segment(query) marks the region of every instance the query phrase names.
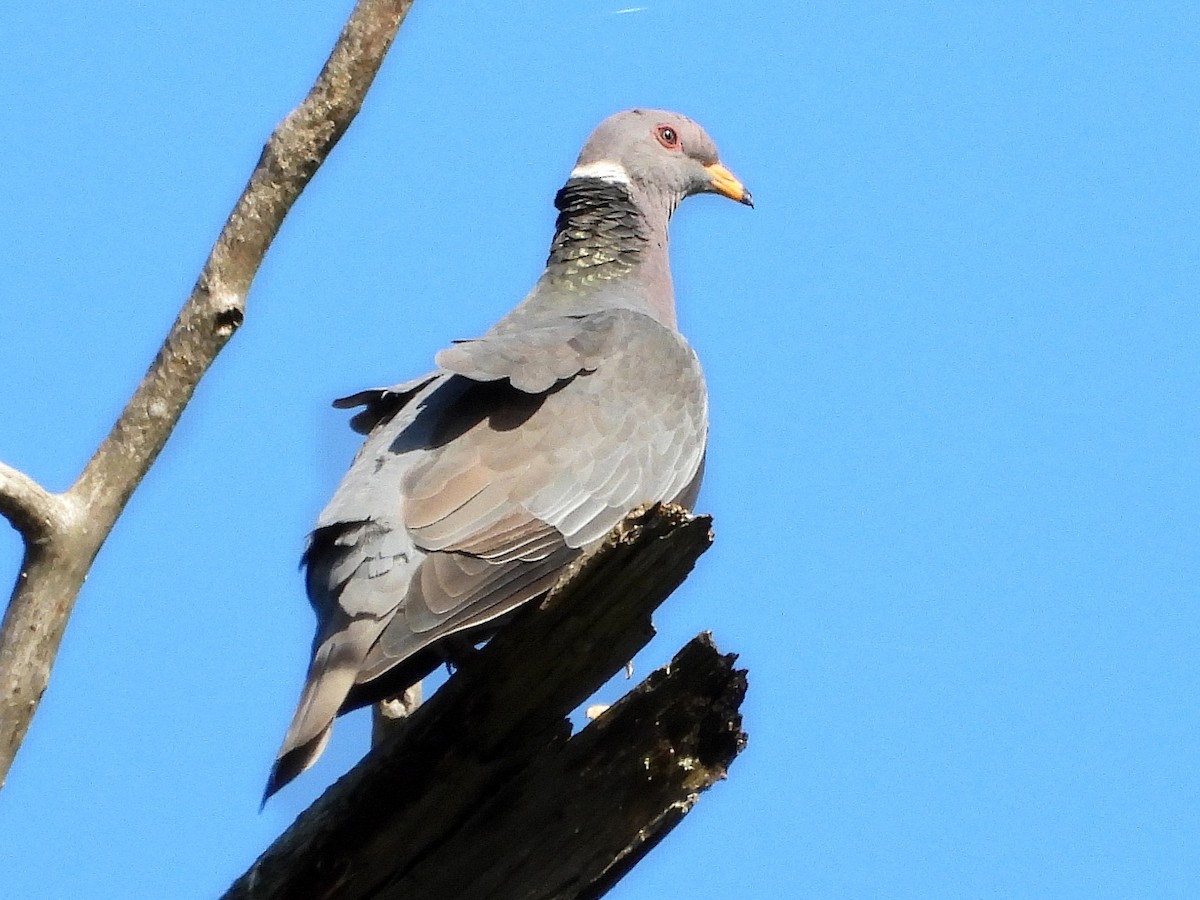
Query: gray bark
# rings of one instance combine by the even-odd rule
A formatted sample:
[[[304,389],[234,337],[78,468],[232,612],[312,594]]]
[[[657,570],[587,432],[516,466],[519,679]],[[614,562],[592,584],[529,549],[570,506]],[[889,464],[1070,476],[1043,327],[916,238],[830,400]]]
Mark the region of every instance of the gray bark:
[[[94,559],[130,497],[163,448],[202,377],[244,319],[248,290],[287,212],[353,120],[413,0],[359,0],[307,98],[276,128],[160,351],[112,429],[73,485],[62,494],[51,494],[22,473],[0,463],[0,511],[22,535],[25,545],[24,559],[0,629],[0,783],[1,787],[47,685],[51,670],[78,592]]]

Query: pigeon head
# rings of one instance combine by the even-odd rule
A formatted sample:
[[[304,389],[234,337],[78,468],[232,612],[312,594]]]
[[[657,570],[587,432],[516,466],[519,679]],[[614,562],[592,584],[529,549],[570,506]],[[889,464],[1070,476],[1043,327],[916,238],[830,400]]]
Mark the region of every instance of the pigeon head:
[[[701,127],[685,116],[661,110],[635,109],[616,114],[600,124],[586,142],[567,181],[554,199],[558,215],[545,271],[521,316],[548,306],[557,309],[566,300],[638,309],[671,328],[676,326],[668,247],[668,225],[673,212],[684,198],[699,193],[716,193],[752,206],[751,194],[719,160],[715,145]]]
[[[596,178],[613,183],[633,185],[648,193],[665,195],[672,210],[685,197],[700,193],[717,193],[753,207],[752,196],[734,175],[720,163],[715,143],[700,126],[685,116],[664,110],[633,109],[610,116],[596,128],[584,146],[570,178]]]

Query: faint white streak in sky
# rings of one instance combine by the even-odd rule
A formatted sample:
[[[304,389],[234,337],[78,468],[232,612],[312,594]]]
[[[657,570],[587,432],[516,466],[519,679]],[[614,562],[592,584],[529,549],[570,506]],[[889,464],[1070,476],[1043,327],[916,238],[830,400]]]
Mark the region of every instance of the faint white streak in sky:
[[[649,7],[641,6],[636,7],[629,7],[616,10],[611,14],[616,15],[622,15],[646,11]]]

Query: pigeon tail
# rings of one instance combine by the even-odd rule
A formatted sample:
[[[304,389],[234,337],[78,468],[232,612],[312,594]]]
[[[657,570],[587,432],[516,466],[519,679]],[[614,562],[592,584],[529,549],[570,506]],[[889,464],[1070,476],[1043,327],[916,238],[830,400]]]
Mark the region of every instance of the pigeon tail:
[[[358,619],[349,623],[343,631],[336,633],[322,644],[312,662],[303,692],[269,777],[263,802],[315,762],[322,752],[329,737],[333,724],[354,684],[363,660],[379,631],[378,621],[370,619]]]
[[[281,753],[273,765],[260,803],[260,812],[264,809],[267,802],[272,796],[306,770],[318,759],[323,752],[332,732],[333,724],[331,720],[318,735],[307,743]]]

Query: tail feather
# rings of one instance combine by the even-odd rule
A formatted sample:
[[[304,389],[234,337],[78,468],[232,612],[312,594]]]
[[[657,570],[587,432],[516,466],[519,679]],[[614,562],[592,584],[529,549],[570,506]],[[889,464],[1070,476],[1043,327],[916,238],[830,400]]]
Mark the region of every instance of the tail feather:
[[[296,710],[272,768],[263,797],[263,804],[275,793],[308,768],[319,758],[327,743],[336,717],[353,685],[364,658],[381,629],[378,620],[358,619],[348,622],[342,630],[336,631],[319,647],[310,666],[306,683]]]
[[[264,808],[269,798],[313,764],[323,751],[332,732],[332,721],[317,736],[307,743],[286,751],[282,750],[272,767],[260,804],[260,811]]]

